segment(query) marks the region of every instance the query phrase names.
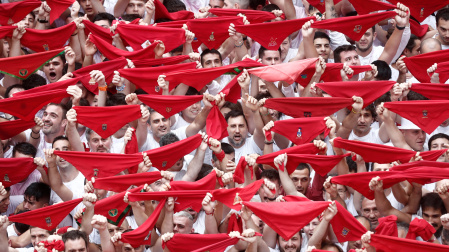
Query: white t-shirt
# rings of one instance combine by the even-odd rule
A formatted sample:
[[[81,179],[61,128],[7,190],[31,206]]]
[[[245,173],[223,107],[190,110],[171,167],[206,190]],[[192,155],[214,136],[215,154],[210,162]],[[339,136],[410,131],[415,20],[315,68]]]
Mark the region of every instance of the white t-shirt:
[[[234,148],[235,150],[235,156],[236,164],[240,159],[240,157],[250,154],[252,154],[256,153],[260,155],[264,154],[263,153],[262,150],[258,147],[253,138],[253,136],[249,137],[247,137],[244,145],[239,148]],[[224,138],[222,141],[222,142],[229,143],[229,142],[228,138]]]
[[[379,144],[386,144],[380,139],[379,134],[379,130],[376,130],[371,128],[369,133],[366,135],[362,137],[359,137],[355,135],[353,131],[351,133],[348,139],[349,140],[356,140],[364,142],[374,143]]]
[[[193,228],[195,233],[204,234],[205,230],[205,218],[206,216],[205,211],[201,210],[198,212],[198,216],[196,221],[193,225]]]
[[[146,142],[144,144],[140,149],[139,151],[144,151],[158,148],[160,147],[159,143],[155,140],[151,131],[148,131],[147,138]],[[170,132],[175,134],[179,139],[180,140],[187,138],[186,133],[187,126],[183,127],[182,127],[175,130],[171,130]]]
[[[112,142],[111,146],[110,153],[120,153],[122,151],[124,144],[124,137],[120,138],[116,138],[113,136],[111,136],[111,140]]]
[[[182,127],[186,127],[190,125],[191,124],[186,121],[185,121],[181,115],[181,113],[179,113],[174,115],[176,120],[175,124],[171,126],[171,130],[175,130]]]

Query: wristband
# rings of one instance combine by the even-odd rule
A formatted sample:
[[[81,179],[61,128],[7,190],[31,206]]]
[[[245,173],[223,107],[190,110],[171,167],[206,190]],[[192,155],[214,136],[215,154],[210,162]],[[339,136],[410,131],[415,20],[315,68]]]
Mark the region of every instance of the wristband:
[[[32,133],[36,134],[40,134],[39,130],[38,132],[35,132],[32,130],[31,129]]]
[[[107,91],[107,86],[98,86],[98,89],[101,91]]]
[[[77,33],[73,34],[70,36],[75,36],[79,34]]]
[[[355,108],[352,108],[351,112],[355,114],[360,113],[358,112],[357,112],[353,109]]]
[[[32,136],[31,132],[30,135],[30,137],[33,139],[37,139],[35,140],[40,139],[40,136],[36,138]]]
[[[123,83],[122,86],[116,86],[116,90],[119,91],[124,91],[126,85]]]
[[[264,140],[264,142],[266,145],[270,145],[274,143],[274,141],[272,140],[270,141]]]
[[[213,211],[210,213],[208,213],[205,211],[206,216],[207,215],[213,215],[215,210],[214,208]]]
[[[40,20],[42,19],[38,19],[36,20],[40,23],[49,23],[49,21],[44,19]]]
[[[244,43],[243,41],[244,40],[240,41],[238,45],[237,46],[234,42],[234,46],[238,48],[242,47]]]
[[[225,153],[222,149],[220,153],[214,153],[217,158],[220,162],[225,158]]]
[[[396,27],[398,30],[404,30],[405,29],[405,25],[404,27],[399,27],[397,24]]]

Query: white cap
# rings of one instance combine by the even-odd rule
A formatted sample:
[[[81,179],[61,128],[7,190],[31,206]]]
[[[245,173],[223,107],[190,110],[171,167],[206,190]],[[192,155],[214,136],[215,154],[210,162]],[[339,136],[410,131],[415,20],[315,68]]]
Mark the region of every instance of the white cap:
[[[412,129],[416,129],[420,130],[420,128],[416,125],[407,119],[406,119],[402,117],[401,120],[401,125],[397,127],[399,128],[397,129],[407,130]]]

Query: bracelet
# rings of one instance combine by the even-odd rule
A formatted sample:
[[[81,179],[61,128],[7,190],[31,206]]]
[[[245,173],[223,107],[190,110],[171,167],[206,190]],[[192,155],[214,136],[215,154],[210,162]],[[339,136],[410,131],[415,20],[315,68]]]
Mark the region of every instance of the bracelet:
[[[356,112],[353,107],[351,111],[351,112],[355,114],[359,113],[361,112]]]
[[[220,162],[225,158],[225,153],[222,149],[220,153],[214,153],[217,158]]]
[[[205,211],[206,216],[207,215],[213,215],[215,210],[214,208],[213,211],[210,213],[208,213]]]
[[[239,45],[236,45],[234,42],[234,46],[238,48],[242,47],[244,43],[243,41],[244,40],[240,41]]]
[[[404,30],[405,29],[405,25],[404,27],[399,27],[397,24],[396,27],[398,30]]]
[[[44,19],[43,20],[39,19],[36,20],[40,23],[49,23],[49,21]]]
[[[124,91],[124,90],[126,86],[123,82],[122,86],[116,86],[116,91]]]
[[[107,86],[98,86],[98,89],[101,91],[107,91]]]
[[[30,137],[33,139],[37,139],[35,140],[40,139],[40,136],[36,138],[32,136],[31,132],[30,135]]]
[[[38,132],[35,132],[32,130],[31,129],[32,133],[36,134],[40,134],[39,130]]]
[[[273,139],[272,141],[263,140],[265,141],[263,142],[267,145],[270,145],[274,143]]]
[[[79,34],[77,32],[76,34],[72,34],[71,36],[75,36]]]

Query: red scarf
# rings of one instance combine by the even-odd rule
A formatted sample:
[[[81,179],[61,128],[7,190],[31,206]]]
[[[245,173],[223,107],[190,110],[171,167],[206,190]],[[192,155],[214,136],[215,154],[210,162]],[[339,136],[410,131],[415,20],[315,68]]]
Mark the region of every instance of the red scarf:
[[[69,86],[76,85],[81,78],[82,76],[78,77],[65,80],[47,84],[42,86],[37,87],[27,90],[22,91],[15,94],[14,93],[14,97],[20,97],[24,95],[39,95],[40,93],[60,91],[62,90],[65,91]]]
[[[193,19],[194,17],[194,13],[190,11],[183,10],[175,12],[169,13],[165,6],[164,6],[162,2],[158,1],[154,1],[155,9],[154,20],[162,19],[179,20]]]
[[[4,187],[9,187],[26,179],[38,166],[34,163],[34,158],[0,158],[0,167],[3,167],[0,170],[0,176],[1,182]]]
[[[100,178],[96,178],[93,184],[94,188],[106,190],[116,192],[121,192],[127,190],[131,185],[137,186],[141,186],[145,184],[151,184],[158,180],[162,178],[162,177],[159,171],[155,171],[153,172],[147,172],[135,174],[131,174],[116,176],[111,176]]]
[[[126,124],[133,121],[138,119],[142,116],[141,112],[140,105],[119,105],[121,106],[97,107],[81,106],[77,106],[73,107],[77,113],[77,122],[91,129],[98,134],[103,138],[107,138],[115,133],[120,129]],[[102,121],[102,124],[98,123]]]
[[[250,201],[257,192],[264,182],[264,180],[260,179],[244,187],[235,188],[229,189],[217,189],[212,192],[214,199],[221,202],[230,208],[239,211],[241,210],[242,204],[243,202]],[[272,192],[275,193],[275,191]]]
[[[176,233],[170,240],[166,242],[162,242],[162,248],[168,247],[169,251],[184,252],[191,252],[196,251],[201,252],[205,251],[214,252],[220,252],[225,250],[229,246],[236,244],[240,240],[237,238],[232,238],[226,234],[184,234]]]
[[[15,2],[7,3],[2,3],[0,6],[0,25],[5,26],[11,25],[20,21],[28,15],[28,14],[41,5],[41,2],[36,0],[28,0],[24,1]]]
[[[91,33],[90,39],[96,46],[101,53],[109,60],[115,59],[123,56],[124,57],[132,60],[137,59],[143,59],[154,58],[155,54],[154,53],[154,49],[159,43],[154,43],[147,47],[143,49],[136,51],[131,52],[119,49],[110,44],[106,41],[92,34]]]
[[[36,125],[34,121],[27,121],[19,119],[17,120],[1,122],[0,125],[0,139],[8,139],[13,137],[26,130],[35,126]]]
[[[266,100],[264,107],[276,110],[285,114],[291,116],[295,118],[308,117],[316,117],[329,116],[343,108],[350,106],[353,102],[353,98],[326,97],[284,97],[280,98],[271,98]]]
[[[44,65],[52,59],[59,55],[62,55],[64,52],[64,48],[55,50],[44,52],[18,56],[5,58],[0,59],[0,72],[22,80],[26,79],[32,74],[37,71],[40,67]]]
[[[342,80],[340,72],[344,65],[343,63],[326,63],[326,68],[319,81],[330,82],[341,82]],[[296,81],[304,87],[308,86],[314,74],[316,69],[316,65],[311,65],[302,72],[301,77]],[[373,68],[369,65],[362,66],[349,66],[355,72],[347,77],[351,78],[354,75],[371,70]]]
[[[376,24],[383,20],[396,16],[396,11],[388,11],[384,12],[356,16],[336,18],[325,20],[319,21],[312,24],[311,28],[322,29],[326,29],[340,32],[346,35],[350,38],[355,41],[359,41],[368,29],[372,28]]]
[[[403,171],[412,168],[422,166],[426,166],[442,168],[449,168],[449,163],[433,161],[429,161],[421,160],[422,161],[409,162],[411,163],[406,163],[396,166],[391,167],[389,170],[392,171]]]
[[[396,237],[398,237],[397,220],[397,216],[393,215],[389,215],[389,216],[379,218],[378,221],[379,221],[379,225],[375,228],[376,234],[385,235]]]
[[[449,100],[449,85],[445,85],[432,83],[414,83],[410,89],[411,90],[415,92],[419,93],[430,99],[435,100]]]
[[[173,21],[163,22],[152,24],[155,26],[170,28],[182,28],[185,23],[186,25],[188,20],[176,20],[178,21]]]
[[[53,29],[43,30],[31,29],[27,28],[26,32],[23,36],[20,41],[23,45],[34,51],[39,52],[43,52],[58,49],[63,47],[76,29],[76,25],[73,21],[72,23]]]
[[[306,18],[296,19],[283,21],[263,23],[258,24],[242,25],[236,25],[235,27],[236,31],[246,35],[252,39],[256,41],[269,50],[277,50],[285,39],[291,34],[296,31],[305,24],[309,20],[315,19],[315,17],[308,17]],[[267,35],[267,30],[269,32]]]
[[[271,128],[271,130],[266,132],[267,138],[271,140],[271,131],[272,131],[282,135],[286,137],[295,144],[298,145],[306,143],[310,143],[315,137],[324,132],[325,136],[329,135],[330,129],[326,127],[324,117],[312,117],[310,118],[298,118],[278,121],[274,122],[274,127]]]
[[[228,132],[227,129],[228,125],[226,120],[220,110],[218,106],[214,104],[206,119],[206,131],[208,136],[215,139],[220,140],[228,136]]]
[[[439,74],[439,79],[440,83],[445,83],[449,78],[449,72],[448,74],[449,66],[449,62],[441,62],[437,64],[437,68],[435,72]]]
[[[433,65],[434,63],[438,63],[445,62],[449,56],[449,50],[441,50],[409,57],[404,58],[404,62],[406,63],[408,69],[419,82],[424,83],[430,83],[430,77],[427,73],[427,69]]]
[[[446,252],[448,248],[446,245],[425,242],[407,239],[375,234],[371,234],[371,238],[370,245],[377,249],[381,249],[385,251],[406,252],[420,252],[424,251],[429,252]]]
[[[229,67],[230,65],[226,66],[211,68],[202,68],[190,70],[186,70],[174,71],[166,74],[166,80],[170,82],[170,87],[174,87],[181,83],[192,87],[199,91],[205,86],[215,79],[228,72],[233,67]]]
[[[243,184],[245,181],[244,175],[244,171],[246,167],[248,164],[245,159],[245,156],[241,156],[235,170],[234,171],[233,178],[234,182],[241,184]],[[250,166],[249,167],[251,171],[251,176],[253,179],[253,168],[254,167]]]
[[[171,57],[156,59],[132,60],[134,61],[131,62],[133,62],[136,68],[148,67],[162,65],[174,65],[190,59],[190,55],[178,55],[180,56],[175,56]]]
[[[236,213],[235,214],[231,214],[230,219],[229,217],[227,232],[228,234],[233,231],[237,231],[240,233],[244,232],[243,231],[243,222],[241,216]]]
[[[190,106],[196,103],[201,101],[204,97],[201,95],[194,95],[190,96],[180,95],[138,95],[138,99],[142,102],[150,107],[155,110],[166,118],[170,118],[171,116],[176,114],[180,112]]]
[[[325,4],[324,0],[307,0],[308,3],[319,10],[319,12],[325,14]],[[333,1],[335,5],[339,3],[342,0],[335,0]]]
[[[394,112],[411,121],[426,132],[426,133],[430,134],[442,123],[449,117],[449,111],[446,109],[449,104],[449,101],[431,100],[415,100],[417,101],[412,101],[390,102],[384,103],[384,107]]]
[[[57,251],[64,251],[65,248],[64,243],[62,240],[54,240],[52,241],[43,241],[45,249],[46,248],[47,248],[47,252],[53,252],[53,249]]]
[[[50,24],[52,24],[55,20],[59,18],[61,14],[69,8],[75,1],[76,0],[47,0],[47,3],[50,8],[51,8],[50,17]]]
[[[424,241],[428,241],[436,231],[434,227],[429,223],[426,220],[418,218],[414,218],[410,223],[409,229],[407,235],[406,234],[406,239],[410,239],[415,240],[418,236],[422,238]]]
[[[272,20],[276,18],[275,14],[271,12],[257,10],[241,9],[232,9],[214,8],[210,8],[209,12],[217,16],[236,16],[239,14],[243,14],[251,24],[260,23]],[[285,14],[282,14],[280,18],[285,19]]]
[[[417,20],[422,23],[427,17],[443,7],[448,4],[448,1],[446,1],[432,0],[423,2],[419,0],[410,0],[406,2],[407,7],[409,7],[411,16],[412,16]],[[391,0],[393,1],[388,1],[395,5],[399,2],[402,2],[397,0]]]
[[[301,73],[308,67],[315,64],[318,58],[312,58],[308,59],[273,65],[256,68],[248,70],[248,72],[257,76],[264,80],[271,82],[280,81],[284,81],[291,84],[300,78]]]
[[[110,44],[112,44],[113,40],[110,30],[101,26],[97,25],[96,24],[91,22],[88,20],[83,20],[83,23],[85,27],[85,29],[84,30],[86,38],[89,34],[92,34],[101,39],[108,42]]]
[[[215,171],[213,169],[208,175],[201,179],[194,182],[182,181],[172,181],[170,182],[171,190],[214,190],[215,188],[216,183],[217,179],[217,175]]]
[[[231,80],[221,91],[224,95],[225,93],[225,100],[230,102],[233,103],[237,103],[238,101],[241,97],[241,88],[237,80],[241,73],[240,73]]]

